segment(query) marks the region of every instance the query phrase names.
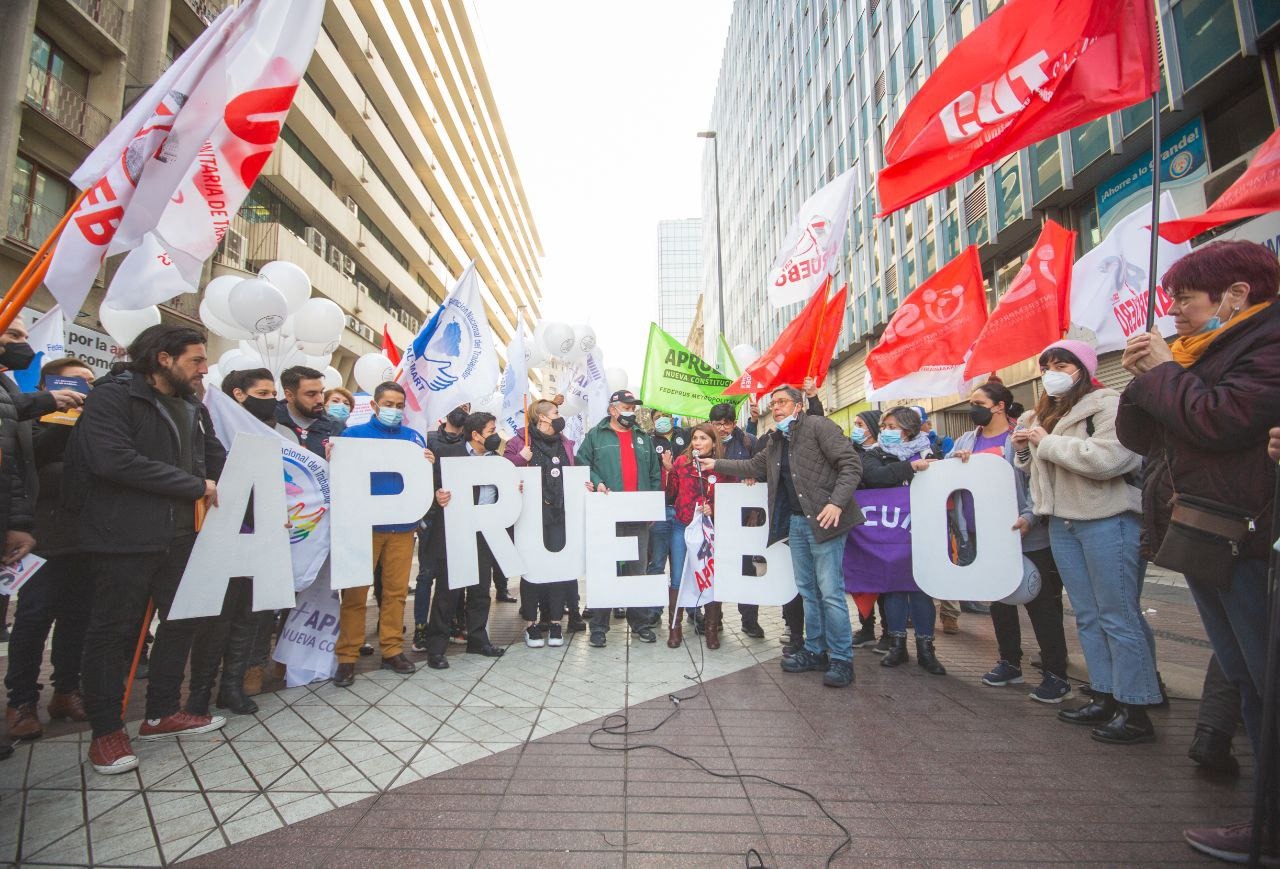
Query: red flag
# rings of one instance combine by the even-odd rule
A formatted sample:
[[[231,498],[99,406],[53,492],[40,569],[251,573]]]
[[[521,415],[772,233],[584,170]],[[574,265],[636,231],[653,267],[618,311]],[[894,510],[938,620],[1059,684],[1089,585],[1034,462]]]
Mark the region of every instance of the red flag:
[[[966,379],[989,373],[1040,353],[1043,348],[1062,337],[1062,300],[1069,298],[1076,234],[1049,219],[1009,289],[997,304],[977,338],[964,371]]]
[[[394,365],[399,365],[401,360],[401,352],[395,345],[389,333],[388,325],[384,324],[382,342],[382,352],[390,361]]]
[[[1153,0],[1010,0],[956,46],[909,103],[885,144],[884,167],[877,178],[882,217],[924,197],[1019,149],[1152,96],[1160,84]]]
[[[869,396],[873,401],[885,398],[950,394],[958,389],[961,382],[965,355],[980,333],[987,319],[985,296],[977,247],[971,245],[912,292],[897,309],[875,348],[867,356],[867,367],[874,394]],[[885,388],[908,377],[912,379],[901,389],[886,395]]]
[[[725,395],[757,394],[782,385],[799,385],[809,376],[821,343],[831,277],[829,276],[811,297],[797,317],[783,331],[775,342],[754,362],[747,366],[740,377],[724,390]]]
[[[812,362],[808,367],[810,376],[814,377],[816,386],[821,386],[827,375],[843,325],[849,289],[845,283],[834,296],[826,300],[821,326],[813,349]]]
[[[1249,217],[1280,210],[1280,130],[1271,135],[1254,156],[1246,171],[1202,214],[1190,217],[1161,223],[1158,230],[1161,237],[1172,243],[1182,243],[1205,231],[1223,224]]]

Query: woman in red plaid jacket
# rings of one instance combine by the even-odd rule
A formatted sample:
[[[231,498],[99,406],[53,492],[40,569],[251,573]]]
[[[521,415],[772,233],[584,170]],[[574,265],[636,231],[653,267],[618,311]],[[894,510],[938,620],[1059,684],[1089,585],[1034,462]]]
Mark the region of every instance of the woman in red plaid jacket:
[[[690,434],[690,445],[674,462],[667,474],[665,487],[668,503],[674,506],[674,520],[671,538],[672,573],[669,594],[669,611],[670,616],[668,648],[678,648],[682,642],[681,614],[677,609],[678,592],[686,558],[685,532],[700,514],[712,515],[714,488],[717,482],[736,482],[735,478],[714,474],[702,474],[694,457],[723,458],[723,447],[710,423],[703,423],[693,428]],[[706,605],[704,626],[707,649],[718,649],[720,644],[721,603],[715,602]]]

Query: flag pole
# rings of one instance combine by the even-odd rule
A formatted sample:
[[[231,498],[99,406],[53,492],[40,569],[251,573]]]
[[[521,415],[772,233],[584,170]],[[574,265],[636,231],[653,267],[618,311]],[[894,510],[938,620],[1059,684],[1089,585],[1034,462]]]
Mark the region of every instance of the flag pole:
[[[1150,246],[1148,276],[1148,289],[1146,331],[1150,332],[1154,327],[1156,315],[1158,252],[1160,215],[1161,171],[1160,90],[1158,86],[1152,97],[1152,217],[1150,231]]]
[[[0,300],[0,332],[6,330],[29,300],[46,276],[51,261],[53,248],[65,227],[88,193],[87,189],[80,193],[52,231],[40,246],[9,289]],[[79,311],[70,313],[72,318],[78,315]]]

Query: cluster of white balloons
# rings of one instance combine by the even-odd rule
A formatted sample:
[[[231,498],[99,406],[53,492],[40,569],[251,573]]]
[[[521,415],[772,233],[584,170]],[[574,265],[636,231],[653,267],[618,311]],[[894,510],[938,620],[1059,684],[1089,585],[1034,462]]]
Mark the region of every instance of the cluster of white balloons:
[[[526,343],[526,363],[528,368],[542,368],[556,361],[567,364],[573,364],[587,357],[598,345],[596,334],[592,327],[584,324],[574,325],[556,321],[540,321],[535,325],[532,341]]]
[[[256,278],[244,279],[230,275],[218,276],[207,285],[199,310],[199,318],[212,333],[238,342],[237,346],[225,352],[210,370],[208,381],[216,387],[224,376],[238,370],[265,368],[278,378],[282,371],[293,366],[304,365],[323,372],[327,389],[342,385],[342,376],[330,364],[332,354],[338,347],[345,324],[345,316],[339,306],[329,299],[311,297],[311,281],[303,268],[287,261],[272,261],[263,267]]]

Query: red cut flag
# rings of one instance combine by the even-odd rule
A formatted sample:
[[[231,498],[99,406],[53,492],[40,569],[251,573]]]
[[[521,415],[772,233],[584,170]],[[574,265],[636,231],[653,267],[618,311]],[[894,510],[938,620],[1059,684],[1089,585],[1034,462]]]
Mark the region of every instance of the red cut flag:
[[[1274,211],[1280,211],[1280,129],[1270,136],[1256,153],[1246,171],[1202,214],[1161,223],[1158,230],[1160,236],[1169,242],[1182,243],[1203,232],[1226,223]]]
[[[808,368],[810,376],[814,377],[817,386],[821,386],[829,370],[836,345],[843,327],[849,289],[845,283],[837,293],[826,301],[821,324],[813,349],[812,360]]]
[[[956,46],[910,101],[885,144],[884,167],[877,177],[882,216],[902,208],[1022,148],[1150,97],[1160,85],[1153,0],[1010,0]]]
[[[987,318],[984,288],[977,248],[971,245],[912,292],[898,307],[875,348],[867,356],[869,400],[946,395],[959,391],[964,383],[963,372],[966,354],[982,330]]]
[[[741,376],[724,390],[724,395],[757,394],[782,385],[800,385],[811,373],[810,369],[815,359],[815,349],[820,340],[827,307],[827,297],[831,280],[829,276],[811,297],[799,314],[782,332],[772,345],[744,370]]]
[[[393,365],[398,366],[401,360],[401,352],[395,345],[389,333],[388,325],[384,324],[381,349],[383,353]]]
[[[964,371],[966,379],[986,374],[1036,355],[1045,347],[1062,337],[1062,299],[1069,298],[1076,234],[1049,219],[1009,289],[998,302],[976,340]]]

